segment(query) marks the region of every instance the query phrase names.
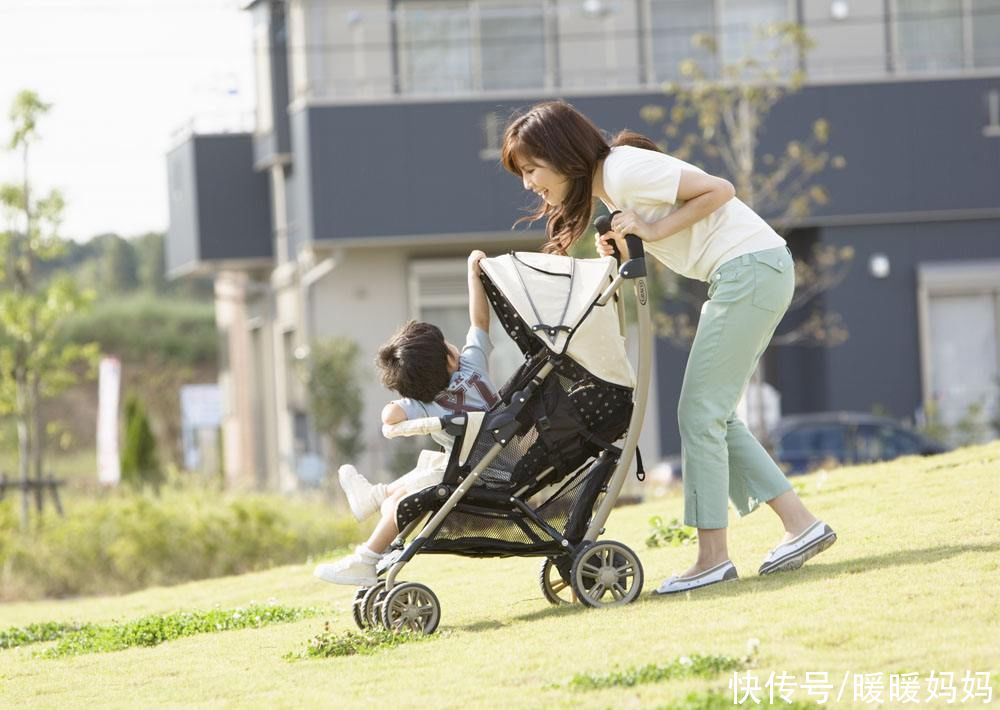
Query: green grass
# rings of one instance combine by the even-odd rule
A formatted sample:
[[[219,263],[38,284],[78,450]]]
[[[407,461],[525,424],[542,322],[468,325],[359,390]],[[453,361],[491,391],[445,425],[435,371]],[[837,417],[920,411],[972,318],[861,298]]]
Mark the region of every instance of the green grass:
[[[604,610],[547,606],[536,587],[537,559],[480,560],[432,555],[417,557],[400,578],[430,585],[443,604],[439,635],[420,643],[374,644],[370,652],[330,657],[303,657],[310,642],[325,634],[339,643],[354,629],[350,611],[353,588],[328,586],[310,577],[312,563],[110,597],[0,605],[0,629],[39,623],[108,623],[188,610],[237,607],[273,597],[284,606],[325,608],[322,616],[291,623],[191,636],[148,647],[51,659],[36,656],[56,641],[0,651],[0,704],[11,707],[132,706],[142,703],[296,707],[585,707],[732,708],[731,671],[684,673],[674,667],[687,657],[742,658],[751,639],[760,639],[752,671],[764,686],[769,674],[828,672],[835,696],[844,674],[883,673],[888,697],[890,674],[919,673],[922,699],[930,672],[955,672],[960,700],[964,672],[990,672],[994,701],[1000,698],[1000,553],[1000,442],[931,458],[837,470],[798,479],[806,504],[838,531],[838,543],[797,572],[761,578],[754,574],[762,556],[781,536],[777,518],[766,510],[732,522],[729,551],[743,578],[684,596],[661,599],[645,594],[630,607]],[[646,571],[646,590],[689,565],[696,550],[691,545],[644,547],[653,515],[668,520],[681,515],[682,499],[674,496],[614,511],[604,537],[624,541],[639,553]],[[594,687],[575,687],[573,678],[592,678]],[[832,706],[850,706],[851,685],[843,701]],[[802,690],[793,700],[809,700]]]

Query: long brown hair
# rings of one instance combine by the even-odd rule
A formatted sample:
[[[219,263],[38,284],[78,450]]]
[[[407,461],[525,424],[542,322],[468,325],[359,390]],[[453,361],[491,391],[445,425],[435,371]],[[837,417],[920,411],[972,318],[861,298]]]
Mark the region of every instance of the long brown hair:
[[[539,103],[511,121],[506,128],[501,153],[502,165],[513,174],[521,178],[521,165],[530,158],[542,160],[570,180],[570,186],[563,204],[552,206],[541,200],[534,212],[518,220],[515,225],[525,221],[532,222],[547,216],[545,252],[563,254],[587,231],[593,207],[593,178],[599,162],[607,157],[612,146],[625,145],[658,151],[658,147],[651,139],[627,129],[616,135],[609,145],[602,132],[586,117],[564,100]]]

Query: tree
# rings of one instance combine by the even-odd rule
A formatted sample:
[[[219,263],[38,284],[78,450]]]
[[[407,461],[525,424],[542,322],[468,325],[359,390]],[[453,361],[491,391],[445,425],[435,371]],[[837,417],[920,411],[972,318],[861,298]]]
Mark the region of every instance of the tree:
[[[116,235],[107,235],[104,240],[104,274],[103,283],[104,289],[112,293],[119,294],[127,293],[136,290],[139,284],[138,259],[132,244],[128,240]]]
[[[357,364],[360,349],[354,341],[347,338],[333,338],[311,346],[308,357],[303,361],[304,369],[302,376],[309,392],[311,414],[317,431],[324,435],[333,447],[329,458],[333,461],[349,461],[357,457],[363,450],[361,417],[364,405]]]
[[[139,282],[144,289],[158,295],[165,293],[167,289],[164,234],[151,232],[141,236],[135,240],[134,245],[138,259],[138,270]]]
[[[30,148],[38,138],[37,121],[51,108],[30,91],[21,91],[14,100],[10,113],[13,130],[8,149],[21,154],[22,184],[0,184],[0,202],[8,228],[0,234],[0,280],[4,287],[0,293],[0,415],[13,414],[16,424],[18,443],[18,468],[22,491],[21,524],[25,529],[29,522],[29,486],[34,473],[37,509],[42,510],[41,481],[43,475],[46,429],[39,406],[43,398],[52,397],[84,376],[93,376],[98,354],[95,344],[64,344],[60,338],[60,328],[67,318],[89,305],[94,294],[81,292],[69,276],[57,274],[40,286],[37,269],[40,264],[58,259],[67,248],[57,234],[64,205],[62,196],[55,190],[42,197],[35,197],[30,180]]]
[[[843,157],[831,155],[827,149],[831,127],[824,118],[815,119],[806,138],[788,141],[781,153],[759,155],[760,138],[768,116],[778,101],[800,89],[806,76],[796,66],[799,58],[813,46],[802,27],[794,23],[777,23],[760,29],[755,43],[751,43],[745,57],[725,64],[714,36],[699,34],[692,36],[692,48],[710,59],[702,64],[690,58],[681,62],[679,69],[684,82],[668,84],[667,91],[673,101],[669,108],[652,104],[641,109],[641,116],[648,124],[662,124],[664,139],[661,146],[683,161],[698,157],[713,165],[712,171],[725,175],[733,182],[738,197],[758,213],[767,216],[781,232],[802,221],[818,205],[827,204],[829,194],[814,179],[828,168],[841,169],[847,164]],[[773,338],[774,345],[805,345],[834,346],[846,341],[848,334],[840,315],[815,306],[816,297],[842,281],[854,256],[852,248],[816,244],[809,260],[796,260],[796,293],[789,310],[797,310],[813,302],[813,308],[794,329]],[[703,295],[694,293],[674,275],[659,271],[660,286],[665,295],[672,297],[679,310],[655,313],[653,321],[659,335],[688,346],[693,339]],[[765,435],[761,411],[751,425],[759,435]],[[763,380],[760,367],[752,380],[759,386]]]
[[[163,471],[157,454],[156,443],[145,409],[137,395],[133,393],[127,398],[125,406],[125,431],[124,444],[121,456],[121,480],[134,489],[139,490],[148,485],[158,492],[164,478]]]

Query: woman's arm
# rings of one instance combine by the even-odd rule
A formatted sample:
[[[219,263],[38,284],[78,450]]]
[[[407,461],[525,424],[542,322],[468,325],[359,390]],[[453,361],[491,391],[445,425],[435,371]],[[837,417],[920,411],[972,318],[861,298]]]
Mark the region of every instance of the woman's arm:
[[[615,231],[621,234],[634,234],[646,241],[658,241],[681,231],[711,214],[735,196],[735,189],[729,181],[697,170],[682,169],[676,200],[684,203],[681,207],[664,218],[653,223],[646,223],[632,211],[625,211],[615,216],[613,223]]]

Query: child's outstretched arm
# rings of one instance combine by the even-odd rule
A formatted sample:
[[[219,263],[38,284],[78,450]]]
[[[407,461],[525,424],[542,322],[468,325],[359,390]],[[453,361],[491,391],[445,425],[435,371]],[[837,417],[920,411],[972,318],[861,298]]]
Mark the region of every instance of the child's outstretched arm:
[[[469,311],[471,325],[489,333],[490,321],[490,313],[485,290],[480,279],[480,270],[479,261],[486,257],[485,253],[479,250],[474,250],[470,255],[468,261],[468,284],[470,309]]]

